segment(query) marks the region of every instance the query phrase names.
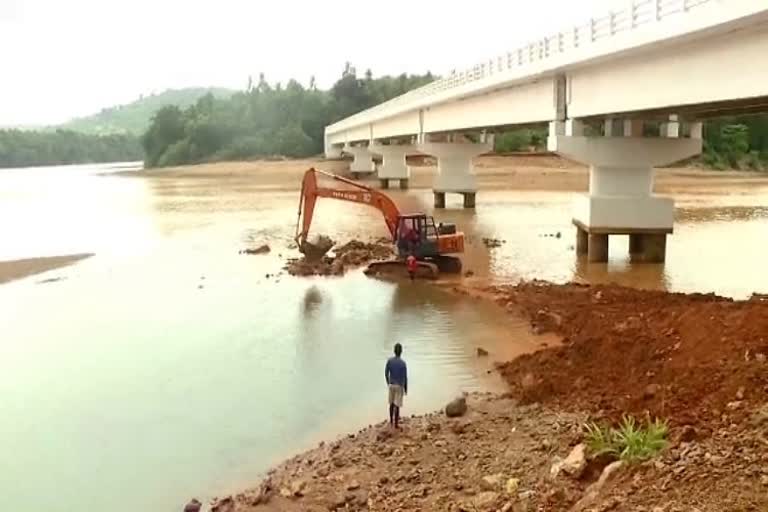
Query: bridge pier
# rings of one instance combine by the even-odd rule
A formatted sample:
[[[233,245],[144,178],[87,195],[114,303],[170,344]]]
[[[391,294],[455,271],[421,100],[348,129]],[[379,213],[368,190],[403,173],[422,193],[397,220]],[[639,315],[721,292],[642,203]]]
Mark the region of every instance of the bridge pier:
[[[394,144],[388,145],[376,144],[369,147],[370,151],[374,153],[382,156],[382,163],[379,167],[377,173],[382,188],[387,190],[391,181],[398,180],[400,189],[407,189],[409,184],[410,170],[406,163],[406,156],[417,151],[412,145],[400,145]]]
[[[666,125],[660,137],[642,137],[642,121],[628,121],[623,124],[622,134],[617,134],[615,122],[605,127],[606,136],[583,136],[583,125],[577,120],[550,123],[549,149],[577,161],[590,165],[589,194],[579,197],[575,200],[573,222],[577,229],[576,252],[580,255],[586,254],[589,262],[607,262],[609,235],[630,235],[630,261],[659,263],[665,261],[666,235],[673,233],[674,213],[674,202],[671,198],[659,197],[653,194],[653,167],[673,163],[700,153],[702,148],[700,123],[691,124],[691,138],[681,138],[676,118],[673,126]]]
[[[340,159],[342,156],[343,146],[331,143],[327,134],[326,134],[324,138],[324,155],[326,159]]]
[[[445,208],[445,197],[446,193],[460,194],[463,198],[463,207],[468,209],[475,208],[476,202],[477,186],[472,159],[476,156],[489,151],[492,146],[486,143],[434,142],[426,142],[418,146],[419,151],[433,156],[437,158],[438,173],[433,184],[433,189],[435,201],[435,208]]]
[[[349,145],[344,148],[344,152],[353,155],[353,160],[350,165],[350,171],[354,179],[358,179],[362,175],[373,174],[376,170],[375,164],[373,160],[374,154],[370,151],[368,147],[362,146],[351,146]]]

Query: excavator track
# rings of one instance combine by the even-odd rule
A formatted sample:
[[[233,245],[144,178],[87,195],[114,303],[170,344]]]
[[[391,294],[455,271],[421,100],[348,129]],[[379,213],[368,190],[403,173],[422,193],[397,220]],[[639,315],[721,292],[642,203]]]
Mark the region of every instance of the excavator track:
[[[451,274],[457,274],[461,273],[462,269],[462,260],[456,257],[448,256],[441,255],[432,259],[431,262],[436,265],[440,272],[440,273]]]
[[[365,271],[365,275],[398,278],[408,278],[409,276],[405,262],[401,260],[388,260],[370,263]],[[434,263],[425,261],[418,261],[416,273],[416,277],[420,279],[438,279],[440,271],[438,265]]]

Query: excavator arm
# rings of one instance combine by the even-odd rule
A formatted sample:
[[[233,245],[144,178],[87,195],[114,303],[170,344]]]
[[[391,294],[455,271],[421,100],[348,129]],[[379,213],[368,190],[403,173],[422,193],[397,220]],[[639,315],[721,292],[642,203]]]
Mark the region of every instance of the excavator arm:
[[[396,237],[398,220],[400,212],[393,200],[381,192],[356,182],[340,176],[310,168],[305,173],[302,182],[302,187],[299,205],[295,239],[300,249],[306,243],[312,221],[317,198],[321,197],[334,199],[366,205],[376,208],[382,213],[385,223],[394,242]],[[352,187],[338,189],[318,186],[318,174]]]

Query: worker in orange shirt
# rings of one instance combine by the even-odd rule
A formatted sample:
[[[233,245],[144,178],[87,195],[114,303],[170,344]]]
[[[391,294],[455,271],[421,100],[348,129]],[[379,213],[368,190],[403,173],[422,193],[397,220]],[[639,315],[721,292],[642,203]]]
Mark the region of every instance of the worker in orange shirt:
[[[416,257],[412,254],[406,258],[406,264],[409,276],[412,282],[415,279],[416,271],[418,267],[418,263]]]

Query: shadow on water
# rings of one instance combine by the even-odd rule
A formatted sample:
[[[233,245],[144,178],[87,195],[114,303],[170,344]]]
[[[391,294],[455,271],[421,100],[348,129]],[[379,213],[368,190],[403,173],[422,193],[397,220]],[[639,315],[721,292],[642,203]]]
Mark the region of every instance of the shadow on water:
[[[323,296],[317,286],[313,285],[305,291],[302,304],[304,316],[312,315],[319,310],[323,302]]]

